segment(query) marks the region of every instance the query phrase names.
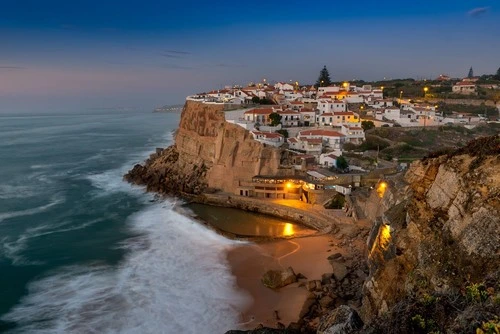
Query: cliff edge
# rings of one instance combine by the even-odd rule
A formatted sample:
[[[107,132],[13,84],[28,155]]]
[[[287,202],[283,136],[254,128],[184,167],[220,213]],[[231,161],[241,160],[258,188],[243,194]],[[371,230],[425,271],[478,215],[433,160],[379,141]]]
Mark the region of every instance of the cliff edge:
[[[391,199],[392,205],[374,224],[368,244],[370,275],[365,284],[362,317],[365,322],[371,323],[371,332],[398,333],[489,333],[490,327],[500,331],[500,136],[492,136],[472,141],[465,147],[454,152],[438,153],[412,164],[405,176],[406,186],[390,189],[395,184],[389,181],[388,190],[380,200],[381,204]]]
[[[286,175],[290,170],[280,168],[282,161],[287,153],[276,148],[263,145],[252,138],[250,132],[239,126],[226,122],[222,105],[210,104],[193,101],[187,101],[183,109],[179,126],[175,138],[175,144],[165,149],[158,149],[156,153],[151,155],[144,165],[137,165],[125,175],[125,179],[130,182],[141,185],[146,185],[148,191],[152,191],[164,194],[192,194],[196,195],[208,190],[220,190],[225,192],[234,193],[241,181],[251,181],[254,175]]]

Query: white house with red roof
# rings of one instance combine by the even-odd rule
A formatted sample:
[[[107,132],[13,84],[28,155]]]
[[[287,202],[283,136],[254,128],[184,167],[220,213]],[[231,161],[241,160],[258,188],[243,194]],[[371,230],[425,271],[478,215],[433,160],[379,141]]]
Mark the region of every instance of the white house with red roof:
[[[295,127],[299,126],[302,122],[302,114],[296,110],[292,110],[288,109],[289,110],[278,110],[277,113],[282,116],[281,120],[281,124],[285,127]]]
[[[323,126],[337,126],[350,124],[353,125],[360,123],[360,118],[358,114],[353,112],[339,112],[327,113],[317,116],[317,123]]]
[[[320,165],[325,168],[336,167],[336,162],[338,158],[338,156],[332,153],[324,153],[326,154],[321,154],[319,160]]]
[[[291,108],[289,109],[300,111],[303,107],[304,109],[304,102],[297,100],[287,103],[289,104],[287,105]]]
[[[288,138],[287,141],[289,144],[289,148],[293,150],[297,150],[312,155],[318,155],[322,152],[323,146],[323,142],[322,138],[304,137],[300,136],[295,138]]]
[[[341,127],[341,133],[345,135],[345,142],[349,142],[358,145],[362,143],[365,139],[365,134],[363,129],[361,126],[343,125]]]
[[[285,141],[285,140],[284,136],[278,133],[269,132],[251,131],[251,133],[254,139],[264,144],[273,145],[271,146],[279,147],[283,145]]]
[[[320,97],[324,95],[331,95],[331,93],[336,93],[340,92],[341,87],[340,87],[333,84],[332,85],[324,87],[318,87],[317,90],[317,97]]]
[[[304,130],[300,131],[297,137],[316,138],[321,138],[323,142],[325,147],[328,147],[334,149],[341,149],[341,146],[345,139],[345,135],[342,134],[336,131],[331,130],[315,129],[310,130]]]
[[[274,112],[275,112],[275,110],[272,106],[271,108],[258,108],[249,110],[245,112],[244,113],[244,119],[247,121],[261,124],[262,125],[266,125],[270,123],[269,115]]]
[[[310,126],[316,123],[316,111],[313,110],[308,108],[302,108],[299,112],[301,113],[302,117],[302,122],[303,126]]]
[[[343,112],[347,111],[347,104],[345,100],[320,99],[321,100],[318,100],[317,110],[318,108],[320,114],[336,112]]]
[[[283,82],[279,82],[275,84],[274,87],[277,90],[288,91],[292,91],[294,88],[295,87],[291,84]]]
[[[471,94],[475,94],[476,92],[476,85],[475,83],[471,81],[467,81],[463,80],[455,84],[452,88],[452,92],[458,94],[462,94],[466,95]]]

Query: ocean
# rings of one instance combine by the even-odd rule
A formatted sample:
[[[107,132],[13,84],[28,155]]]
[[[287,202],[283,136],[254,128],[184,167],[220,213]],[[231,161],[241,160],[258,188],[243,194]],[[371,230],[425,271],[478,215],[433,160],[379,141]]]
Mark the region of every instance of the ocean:
[[[157,147],[165,147],[172,143],[172,133],[177,127],[180,115],[176,113],[158,113],[131,111],[104,111],[98,112],[55,114],[0,114],[0,332],[15,333],[221,333],[237,326],[239,311],[250,302],[248,295],[237,288],[226,259],[226,251],[241,242],[227,239],[173,209],[176,199],[157,201],[152,194],[145,194],[142,188],[122,182],[122,175],[135,164],[143,161]]]

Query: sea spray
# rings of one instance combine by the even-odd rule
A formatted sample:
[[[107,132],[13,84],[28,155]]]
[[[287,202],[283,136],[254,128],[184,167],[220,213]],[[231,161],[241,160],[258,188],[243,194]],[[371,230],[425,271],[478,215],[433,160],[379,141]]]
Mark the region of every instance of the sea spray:
[[[239,316],[238,312],[249,303],[249,297],[236,289],[234,278],[231,274],[226,261],[226,251],[238,242],[226,239],[195,222],[173,211],[170,203],[157,203],[128,218],[128,227],[138,234],[121,245],[131,251],[117,267],[107,266],[98,263],[64,268],[29,285],[29,294],[10,312],[3,316],[1,320],[15,322],[19,325],[14,332],[26,332],[35,331],[41,333],[94,332],[147,333],[179,333],[222,332],[236,326]]]

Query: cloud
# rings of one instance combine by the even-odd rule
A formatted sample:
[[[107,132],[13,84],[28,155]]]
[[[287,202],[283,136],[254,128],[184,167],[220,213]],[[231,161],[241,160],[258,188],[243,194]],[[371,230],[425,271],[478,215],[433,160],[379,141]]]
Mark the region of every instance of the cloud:
[[[171,54],[167,53],[164,53],[160,54],[161,56],[169,58],[182,58],[185,57],[178,54]]]
[[[243,68],[247,66],[243,64],[233,64],[223,63],[219,63],[214,66],[219,67],[236,68]]]
[[[19,66],[4,66],[0,65],[0,69],[16,70],[19,69],[26,69],[25,67]]]
[[[194,68],[189,66],[185,66],[174,64],[164,64],[159,67],[171,69],[175,69],[190,70],[194,69]]]
[[[163,52],[171,54],[186,55],[190,55],[191,53],[186,51],[172,50],[166,50]]]
[[[490,10],[490,7],[477,7],[479,8],[475,8],[469,11],[467,14],[472,17],[477,17],[482,15],[486,13]]]

